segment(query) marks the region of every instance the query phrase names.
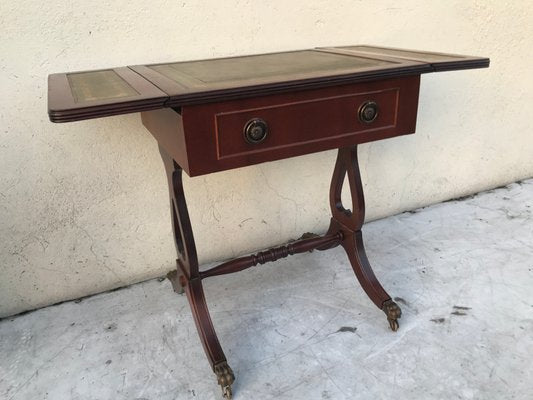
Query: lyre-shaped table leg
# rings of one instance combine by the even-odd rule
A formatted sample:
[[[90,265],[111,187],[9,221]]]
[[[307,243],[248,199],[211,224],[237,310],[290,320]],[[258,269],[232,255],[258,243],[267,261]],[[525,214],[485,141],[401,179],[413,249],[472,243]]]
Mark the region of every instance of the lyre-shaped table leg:
[[[361,229],[364,222],[365,204],[357,156],[357,146],[339,149],[331,184],[330,193],[330,202],[332,218],[328,233],[342,232],[343,236],[342,246],[346,252],[356,276],[364,290],[377,307],[383,310],[387,316],[390,327],[394,332],[399,328],[398,320],[401,316],[401,311],[398,305],[394,302],[381,285],[373,272],[365,252]],[[342,189],[347,174],[352,203],[352,210],[344,208],[341,197]]]
[[[195,243],[186,203],[182,182],[182,169],[160,146],[160,152],[164,163],[169,185],[172,220],[176,249],[178,255],[177,264],[177,270],[173,271],[167,275],[172,284],[175,291],[182,294],[184,289],[187,296],[201,341],[208,359],[222,389],[224,397],[228,399],[232,397],[231,385],[234,381],[234,375],[228,364],[219,342],[210,317],[199,273],[199,268]]]

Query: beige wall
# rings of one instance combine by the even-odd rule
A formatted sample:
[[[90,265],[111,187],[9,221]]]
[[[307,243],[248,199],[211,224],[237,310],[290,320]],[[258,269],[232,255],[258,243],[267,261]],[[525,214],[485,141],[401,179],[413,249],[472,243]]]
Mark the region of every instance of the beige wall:
[[[168,213],[166,180],[155,142],[141,125],[138,114],[61,125],[49,123],[46,113],[46,77],[49,73],[127,65],[306,48],[316,46],[363,43],[490,56],[491,69],[423,75],[417,134],[361,146],[360,155],[368,205],[367,220],[497,186],[533,175],[533,139],[531,128],[533,82],[531,71],[533,4],[529,1],[266,1],[52,1],[26,1],[2,0],[0,10],[0,317],[158,276],[173,268],[174,254]],[[324,231],[328,222],[327,193],[335,152],[328,152],[185,180],[191,215],[202,262],[221,259],[285,241],[307,231]]]

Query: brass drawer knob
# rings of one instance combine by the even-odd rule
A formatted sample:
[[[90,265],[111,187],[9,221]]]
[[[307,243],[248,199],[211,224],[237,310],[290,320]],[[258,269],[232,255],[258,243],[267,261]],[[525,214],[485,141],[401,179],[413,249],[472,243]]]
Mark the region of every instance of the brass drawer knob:
[[[246,123],[244,127],[244,135],[245,139],[248,143],[255,144],[259,143],[265,140],[267,136],[268,132],[268,127],[267,123],[263,120],[259,118],[253,118]]]
[[[378,115],[379,109],[377,103],[373,101],[366,101],[360,106],[358,114],[360,122],[367,123],[367,124],[372,122],[375,121]]]

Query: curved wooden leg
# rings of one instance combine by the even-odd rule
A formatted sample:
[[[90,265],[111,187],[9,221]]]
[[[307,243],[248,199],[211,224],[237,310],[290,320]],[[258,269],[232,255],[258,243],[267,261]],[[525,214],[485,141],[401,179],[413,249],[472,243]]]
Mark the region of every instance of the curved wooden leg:
[[[401,309],[391,298],[383,288],[374,274],[365,252],[361,230],[364,220],[365,209],[363,191],[357,157],[357,146],[339,149],[330,189],[330,203],[332,214],[331,224],[328,233],[342,232],[343,238],[341,244],[347,254],[355,274],[364,290],[377,307],[383,310],[387,316],[390,327],[394,332],[399,328],[398,320],[401,316]],[[343,206],[341,196],[343,184],[347,174],[352,202],[352,209],[347,209]]]
[[[200,278],[193,278],[187,284],[185,289],[191,308],[192,312],[203,347],[213,370],[217,377],[218,384],[221,386],[224,398],[232,399],[232,393],[231,386],[235,379],[233,372],[228,364],[219,342],[210,317],[205,298],[202,283]]]
[[[231,386],[234,381],[234,375],[228,364],[219,342],[210,317],[199,272],[199,268],[195,243],[186,203],[182,182],[182,169],[160,146],[160,151],[167,173],[170,195],[172,221],[176,250],[178,255],[177,264],[177,270],[170,272],[167,276],[172,283],[174,290],[182,294],[184,289],[191,307],[192,312],[201,342],[214,373],[216,374],[218,383],[221,387],[225,398],[231,399],[232,395]]]

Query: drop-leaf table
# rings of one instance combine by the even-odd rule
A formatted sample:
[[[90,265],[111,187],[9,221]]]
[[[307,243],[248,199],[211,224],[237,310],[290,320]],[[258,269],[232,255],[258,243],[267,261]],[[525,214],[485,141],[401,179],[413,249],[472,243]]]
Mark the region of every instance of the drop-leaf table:
[[[100,70],[55,74],[49,75],[48,112],[52,122],[68,122],[128,113],[140,112],[142,123],[157,140],[168,178],[172,222],[177,255],[177,269],[167,274],[176,292],[186,292],[203,347],[225,397],[231,399],[234,376],[215,333],[204,295],[202,280],[212,276],[236,272],[298,253],[342,246],[361,285],[373,303],[384,312],[392,331],[398,330],[401,310],[377,280],[365,252],[361,230],[364,220],[365,205],[357,157],[357,144],[414,133],[416,124],[420,77],[423,73],[489,67],[489,58],[358,45],[204,60],[132,66]],[[330,190],[331,223],[326,235],[304,234],[299,240],[251,255],[225,262],[208,270],[200,270],[182,183],[182,170],[192,177],[330,149],[338,149]],[[345,178],[349,186],[352,204],[345,206],[340,197]]]

